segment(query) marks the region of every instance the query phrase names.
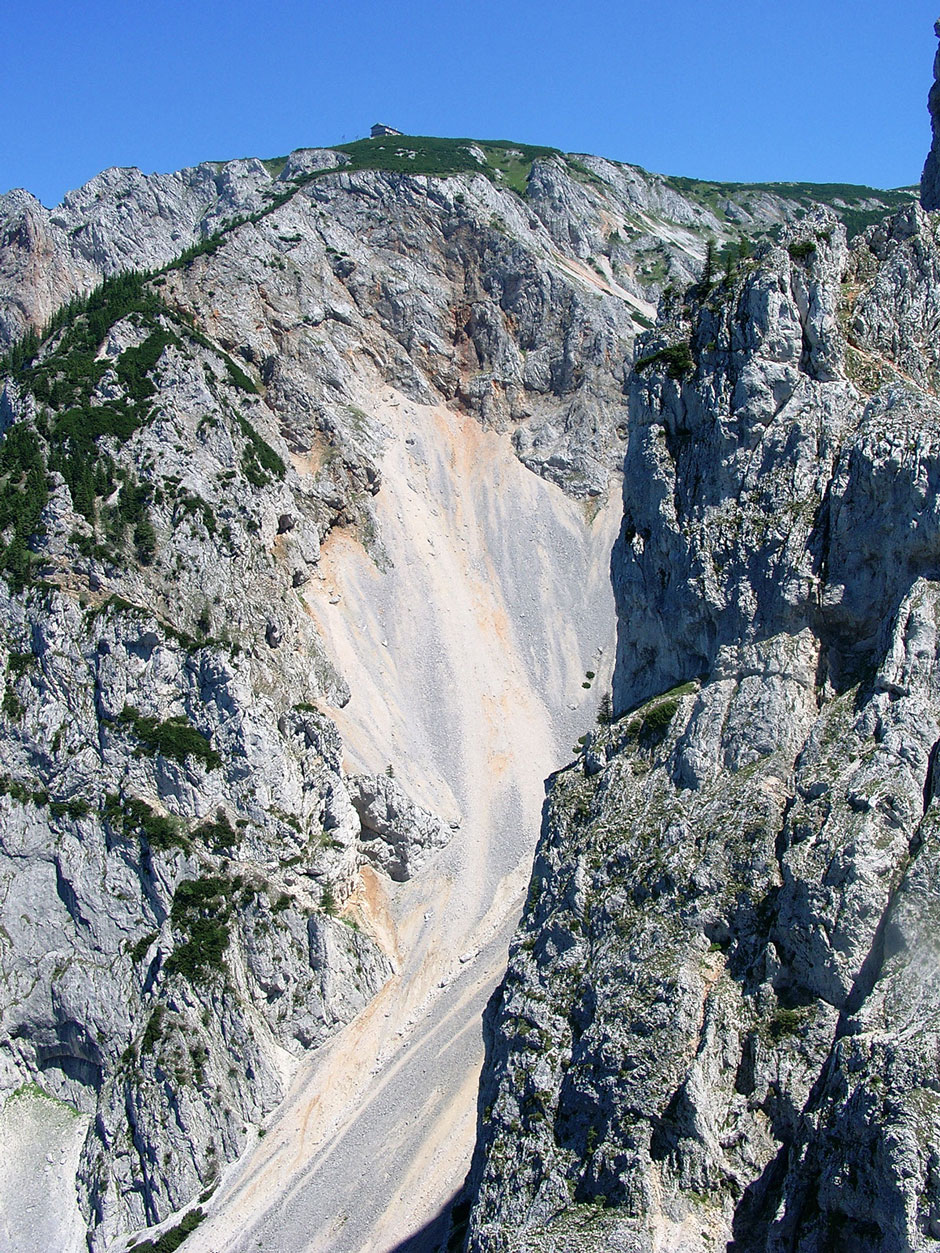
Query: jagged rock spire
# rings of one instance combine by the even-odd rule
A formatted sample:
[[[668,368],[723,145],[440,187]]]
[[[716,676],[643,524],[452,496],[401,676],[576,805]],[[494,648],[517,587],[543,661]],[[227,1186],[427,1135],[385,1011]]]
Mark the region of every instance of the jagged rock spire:
[[[940,48],[938,48],[934,63],[934,72],[935,80],[929,93],[928,104],[932,124],[933,142],[924,167],[921,182],[921,203],[926,210],[940,210]],[[935,32],[940,40],[940,19],[935,24]]]

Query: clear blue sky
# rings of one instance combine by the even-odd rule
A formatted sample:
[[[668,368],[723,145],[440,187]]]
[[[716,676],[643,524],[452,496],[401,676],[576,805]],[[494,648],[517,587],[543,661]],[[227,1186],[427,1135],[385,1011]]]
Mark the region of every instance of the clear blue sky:
[[[926,110],[940,0],[642,0],[458,0],[324,3],[320,0],[149,0],[37,0],[5,6],[0,191],[25,185],[49,205],[108,165],[137,165],[148,172],[243,155],[276,156],[300,146],[328,145],[367,134],[371,123],[382,120],[408,133],[515,139],[604,155],[668,173],[720,179],[844,181],[891,187],[918,181],[931,136]]]

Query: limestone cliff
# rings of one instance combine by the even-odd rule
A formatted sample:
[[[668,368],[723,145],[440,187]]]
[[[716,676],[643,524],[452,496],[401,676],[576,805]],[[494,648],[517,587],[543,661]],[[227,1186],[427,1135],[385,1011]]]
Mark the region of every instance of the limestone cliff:
[[[390,406],[432,426],[444,411],[509,440],[520,462],[575,500],[586,532],[622,459],[629,425],[624,391],[636,334],[651,326],[658,297],[703,275],[713,304],[683,310],[632,385],[640,423],[628,446],[635,533],[625,538],[618,582],[623,609],[650,635],[649,562],[678,563],[668,612],[683,610],[668,648],[637,659],[622,640],[618,698],[625,703],[712,666],[740,623],[733,596],[747,584],[735,538],[700,572],[685,510],[725,509],[726,482],[693,481],[710,498],[693,506],[670,496],[669,459],[691,455],[687,425],[708,411],[687,375],[714,379],[735,418],[720,438],[753,451],[781,405],[819,394],[840,418],[822,444],[839,450],[855,397],[827,337],[838,312],[835,278],[845,244],[834,221],[751,272],[749,237],[767,237],[805,216],[812,188],[721,188],[546,149],[403,138],[331,151],[302,149],[281,160],[207,164],[166,176],[107,170],[51,211],[23,191],[0,198],[0,374],[0,664],[0,922],[2,1143],[17,1145],[0,1170],[4,1199],[44,1179],[43,1223],[5,1203],[0,1234],[15,1248],[99,1249],[212,1193],[226,1164],[255,1142],[304,1055],[359,1013],[394,970],[400,954],[353,894],[367,861],[397,883],[429,865],[459,821],[416,804],[404,774],[346,774],[334,718],[351,695],[315,624],[308,589],[325,581],[322,545],[346,537],[382,571],[397,560],[375,508],[387,448],[428,436],[392,428]],[[871,373],[894,351],[899,378],[921,388],[896,414],[915,413],[936,366],[929,355],[891,346],[930,304],[908,299],[903,265],[926,229],[915,212],[857,251],[857,370]],[[844,188],[835,209],[857,227],[905,197]],[[779,668],[793,639],[800,677],[814,654],[768,591]],[[682,757],[687,780],[709,777],[713,736],[703,731]],[[829,480],[797,457],[805,527]],[[493,648],[525,633],[532,600],[519,597],[511,623],[494,614]],[[584,662],[548,651],[525,661],[545,682]],[[497,556],[512,547],[493,525],[473,580],[490,583]],[[683,563],[711,582],[707,610],[691,606]],[[716,304],[720,271],[746,306],[737,320]],[[855,662],[828,642],[837,686]],[[742,730],[728,761],[757,754]],[[569,623],[556,651],[577,654]],[[801,606],[803,565],[788,596]],[[794,704],[793,736],[810,715]],[[778,704],[797,699],[782,679]],[[597,764],[613,741],[590,748]],[[744,475],[742,451],[727,478]]]
[[[939,294],[940,224],[915,206],[847,246],[839,224],[820,213],[718,282],[703,282],[664,306],[659,327],[639,344],[630,386],[630,433],[625,464],[624,525],[612,564],[620,625],[613,719],[587,736],[580,759],[553,777],[526,910],[490,1020],[469,1241],[471,1250],[776,1250],[908,1250],[932,1248],[940,1230],[936,948],[937,789],[940,445],[936,345],[914,329],[931,323]]]
[[[4,1175],[4,1240],[22,1247],[100,1248],[207,1195],[284,1095],[300,1057],[357,1014],[389,976],[399,955],[349,898],[365,861],[403,881],[445,842],[453,829],[415,804],[402,783],[385,775],[344,776],[341,743],[328,713],[350,697],[315,628],[307,591],[322,580],[321,542],[345,530],[383,570],[392,564],[370,502],[381,488],[380,460],[393,435],[377,401],[395,395],[425,412],[447,403],[515,436],[519,457],[576,496],[600,495],[619,456],[623,370],[635,329],[632,312],[647,306],[565,253],[517,193],[478,173],[443,179],[368,168],[344,172],[347,154],[303,151],[277,163],[237,162],[159,177],[109,170],[50,212],[22,192],[5,197],[1,263],[7,296],[0,487],[3,695],[0,962],[5,988],[0,1049],[1,1139],[18,1145],[22,1168]],[[46,1170],[51,1231],[36,1225],[18,1195]],[[547,199],[575,186],[559,157],[540,184]],[[702,241],[688,232],[691,266]]]

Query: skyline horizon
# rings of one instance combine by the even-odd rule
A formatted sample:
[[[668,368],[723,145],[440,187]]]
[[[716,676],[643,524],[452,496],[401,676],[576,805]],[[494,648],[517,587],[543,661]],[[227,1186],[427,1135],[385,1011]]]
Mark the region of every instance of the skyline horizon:
[[[580,8],[565,0],[547,14],[533,0],[458,6],[444,18],[425,0],[417,0],[392,24],[375,0],[352,0],[340,14],[319,1],[273,0],[251,42],[241,33],[258,25],[245,0],[222,6],[210,0],[193,10],[175,0],[154,11],[94,0],[79,13],[61,0],[38,0],[33,8],[16,10],[7,25],[11,46],[30,50],[12,64],[6,99],[8,120],[0,146],[0,193],[23,187],[51,209],[106,168],[130,168],[162,173],[249,156],[270,159],[301,148],[332,147],[364,137],[377,120],[413,136],[485,139],[491,136],[610,159],[655,173],[718,183],[820,183],[896,190],[917,187],[931,139],[927,108],[938,0],[911,0],[900,14],[884,0],[831,0],[822,13],[807,0],[755,9],[739,0],[716,0],[704,22],[694,0],[675,0],[652,15],[636,1],[593,0]],[[455,47],[461,50],[460,73],[452,70]]]
[[[603,152],[584,149],[565,149],[549,144],[537,144],[533,139],[508,136],[423,134],[400,132],[402,139],[443,139],[473,143],[514,143],[551,148],[567,156],[590,156],[641,170],[647,174],[668,179],[680,178],[707,185],[734,187],[791,187],[810,186],[822,188],[849,187],[884,192],[919,192],[920,181],[890,187],[869,183],[853,183],[842,180],[808,179],[728,179],[686,174],[681,171],[652,169],[637,162],[609,156]],[[305,144],[281,153],[243,153],[237,156],[210,157],[173,168],[149,170],[134,164],[105,166],[91,174],[81,183],[67,189],[54,205],[40,201],[48,211],[58,207],[66,197],[78,191],[99,175],[113,169],[137,169],[146,176],[169,175],[204,165],[224,165],[241,160],[279,161],[295,152],[317,150],[342,150],[343,146],[371,137],[367,134],[342,139],[332,144]],[[29,187],[10,187],[0,197],[22,189],[35,195]]]

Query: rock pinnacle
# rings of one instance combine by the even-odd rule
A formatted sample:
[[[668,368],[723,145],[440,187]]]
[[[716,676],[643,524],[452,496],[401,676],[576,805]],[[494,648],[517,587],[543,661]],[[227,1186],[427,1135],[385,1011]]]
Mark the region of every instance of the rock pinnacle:
[[[926,210],[937,210],[940,206],[940,48],[934,60],[934,81],[929,94],[928,101],[933,137],[932,145],[926,161],[921,180],[921,203]],[[935,24],[935,32],[940,39],[940,19]]]

